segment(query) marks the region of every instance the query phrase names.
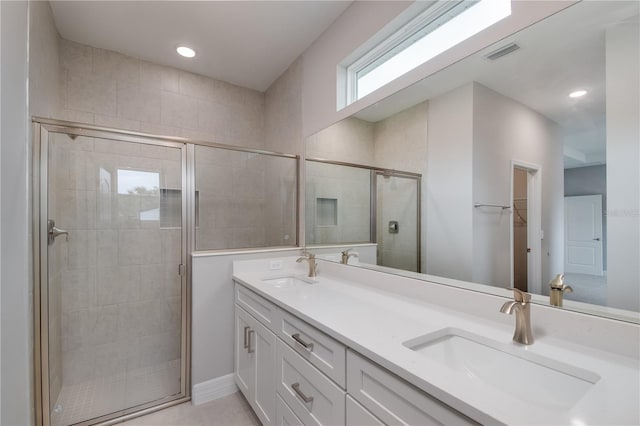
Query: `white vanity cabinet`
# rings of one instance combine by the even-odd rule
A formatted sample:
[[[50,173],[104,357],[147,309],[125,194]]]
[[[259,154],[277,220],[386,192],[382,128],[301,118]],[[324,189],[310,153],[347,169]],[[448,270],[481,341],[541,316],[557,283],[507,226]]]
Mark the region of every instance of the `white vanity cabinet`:
[[[235,381],[264,425],[350,425],[367,426],[394,425],[475,424],[473,421],[350,349],[338,341],[241,285],[236,284]]]
[[[347,354],[347,391],[354,399],[360,403],[384,424],[419,425],[440,425],[444,424],[467,425],[477,424],[467,417],[432,397],[353,351],[349,350]]]
[[[302,422],[306,426],[335,425],[343,424],[345,420],[345,391],[339,387],[320,371],[281,340],[277,344],[277,393]]]
[[[235,323],[235,345],[234,358],[235,380],[238,387],[245,396],[263,425],[271,425],[275,423],[276,400],[274,391],[276,384],[275,378],[276,348],[277,337],[256,319],[236,304]]]

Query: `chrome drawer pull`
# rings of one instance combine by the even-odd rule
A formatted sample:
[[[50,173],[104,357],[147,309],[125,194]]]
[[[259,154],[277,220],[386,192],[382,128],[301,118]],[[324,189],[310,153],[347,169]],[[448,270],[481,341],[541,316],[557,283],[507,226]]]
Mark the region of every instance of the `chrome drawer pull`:
[[[311,351],[313,350],[314,345],[315,344],[306,342],[301,338],[299,333],[296,333],[291,336],[297,343],[298,343],[308,350]]]
[[[247,349],[248,347],[248,338],[247,333],[250,328],[250,326],[245,326],[244,329],[244,348]]]
[[[253,334],[254,336],[254,330],[249,330],[248,335],[248,345],[247,347],[248,353],[253,353],[255,352],[255,348],[252,349],[251,344],[251,338]]]
[[[300,390],[300,386],[299,382],[294,383],[290,386],[305,403],[309,403],[313,401],[314,397],[308,397]]]

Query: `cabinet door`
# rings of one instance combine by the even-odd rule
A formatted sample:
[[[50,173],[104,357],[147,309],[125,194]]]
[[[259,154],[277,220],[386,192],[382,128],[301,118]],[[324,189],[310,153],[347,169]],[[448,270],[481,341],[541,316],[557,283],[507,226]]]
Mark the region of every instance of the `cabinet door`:
[[[354,400],[351,396],[347,395],[346,398],[346,425],[371,426],[384,426],[384,424],[371,413]]]
[[[278,426],[305,426],[303,422],[298,418],[282,399],[280,396],[277,396],[276,416],[276,420],[275,424]]]
[[[275,423],[276,401],[276,336],[259,322],[252,318],[251,328],[255,333],[250,333],[249,350],[254,351],[255,359],[255,371],[254,375],[255,391],[252,402],[257,415],[261,421],[263,425],[270,425]]]
[[[235,343],[234,360],[235,382],[248,401],[252,401],[255,387],[254,385],[255,367],[254,357],[252,353],[249,353],[248,346],[252,322],[254,322],[253,318],[242,309],[236,305],[235,310]]]

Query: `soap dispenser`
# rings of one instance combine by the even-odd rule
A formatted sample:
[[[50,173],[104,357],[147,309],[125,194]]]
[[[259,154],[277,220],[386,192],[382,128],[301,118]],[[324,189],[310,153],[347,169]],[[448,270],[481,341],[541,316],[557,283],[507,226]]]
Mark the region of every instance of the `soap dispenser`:
[[[563,296],[565,292],[572,292],[573,290],[571,286],[564,284],[564,274],[558,274],[555,278],[550,281],[550,304],[553,306],[563,307]]]

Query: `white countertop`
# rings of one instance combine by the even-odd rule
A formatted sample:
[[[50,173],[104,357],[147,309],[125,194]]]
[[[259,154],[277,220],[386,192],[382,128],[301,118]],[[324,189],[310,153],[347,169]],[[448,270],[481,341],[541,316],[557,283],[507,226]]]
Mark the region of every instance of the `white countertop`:
[[[476,421],[483,423],[566,425],[607,424],[640,424],[640,373],[639,360],[564,341],[551,337],[537,336],[534,345],[524,346],[512,342],[514,323],[509,326],[484,318],[445,308],[389,292],[346,281],[336,276],[320,276],[316,284],[287,288],[277,288],[261,281],[274,273],[236,271],[233,276],[236,281],[311,324],[351,348]],[[533,404],[500,389],[451,370],[441,364],[430,362],[422,355],[403,346],[402,342],[449,327],[453,327],[513,346],[518,350],[534,353],[598,374],[601,379],[570,407],[547,404]],[[551,386],[546,390],[552,394],[555,390]],[[285,271],[276,271],[280,275]]]

